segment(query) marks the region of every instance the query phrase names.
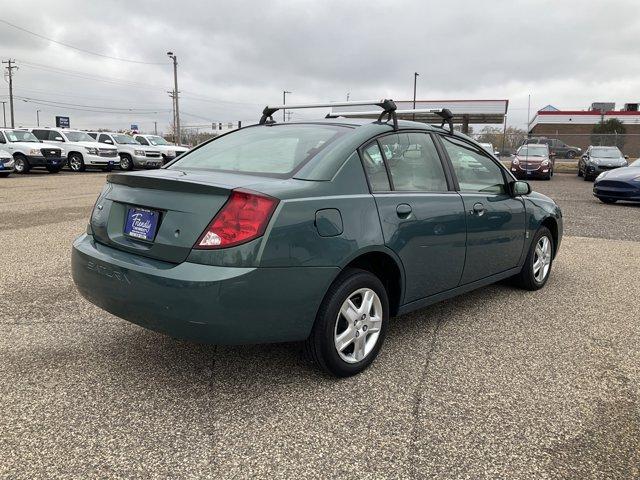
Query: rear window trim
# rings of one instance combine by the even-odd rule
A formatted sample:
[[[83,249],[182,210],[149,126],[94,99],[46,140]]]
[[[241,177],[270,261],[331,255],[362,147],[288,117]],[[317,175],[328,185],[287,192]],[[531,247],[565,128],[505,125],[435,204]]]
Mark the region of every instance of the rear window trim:
[[[228,173],[259,177],[265,177],[283,179],[287,179],[294,178],[299,171],[312,160],[316,157],[316,154],[303,161],[291,171],[284,173],[256,172],[252,171],[242,171],[222,169],[191,167],[181,168],[177,166],[173,167],[175,163],[181,161],[193,152],[221,138],[238,132],[246,129],[263,127],[264,128],[271,128],[306,125],[313,125],[339,127],[353,130],[357,126],[331,122],[286,122],[288,123],[260,124],[251,125],[233,130],[217,136],[206,141],[181,155],[161,168],[167,169],[189,171],[214,172]]]

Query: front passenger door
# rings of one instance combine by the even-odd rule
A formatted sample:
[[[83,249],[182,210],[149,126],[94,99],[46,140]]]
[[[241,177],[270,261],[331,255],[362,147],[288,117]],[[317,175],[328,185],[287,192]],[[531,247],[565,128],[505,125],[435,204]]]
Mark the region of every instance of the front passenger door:
[[[466,259],[461,283],[466,284],[517,267],[524,249],[525,231],[525,209],[523,199],[509,195],[503,168],[476,146],[459,138],[451,136],[440,136],[458,182],[459,191],[463,199],[466,213],[467,237]]]

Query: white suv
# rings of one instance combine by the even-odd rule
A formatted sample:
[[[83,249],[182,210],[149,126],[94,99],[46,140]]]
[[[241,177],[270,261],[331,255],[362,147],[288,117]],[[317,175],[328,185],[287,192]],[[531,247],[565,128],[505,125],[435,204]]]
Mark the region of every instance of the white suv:
[[[14,168],[16,173],[28,173],[32,168],[43,167],[51,173],[58,173],[66,163],[63,150],[54,144],[43,143],[39,140],[29,131],[18,129],[0,128],[0,148],[10,153],[13,157],[15,163]]]
[[[64,149],[70,169],[75,172],[82,172],[88,167],[100,168],[106,171],[111,171],[113,167],[120,164],[120,159],[116,148],[98,143],[85,132],[76,130],[57,128],[42,128],[38,127],[29,129],[39,140],[59,144]]]
[[[162,153],[163,159],[163,163],[165,164],[173,160],[178,156],[188,151],[190,148],[170,144],[167,140],[162,137],[157,135],[135,134],[134,137],[136,141],[145,146],[152,146],[159,149]]]
[[[96,139],[99,143],[112,145],[117,148],[120,159],[120,168],[124,170],[131,170],[135,167],[148,168],[157,168],[163,165],[162,156],[160,150],[154,147],[147,147],[143,146],[132,137],[123,133],[107,132],[88,132],[90,136]]]

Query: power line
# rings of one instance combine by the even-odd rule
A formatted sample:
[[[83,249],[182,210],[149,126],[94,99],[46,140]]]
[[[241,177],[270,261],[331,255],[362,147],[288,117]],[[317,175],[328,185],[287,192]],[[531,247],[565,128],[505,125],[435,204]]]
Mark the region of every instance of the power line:
[[[68,48],[88,54],[100,57],[124,62],[149,65],[166,65],[166,62],[150,62],[130,59],[112,56],[88,50],[65,43],[56,40],[37,33],[24,28],[4,20],[0,19],[0,22],[14,28],[37,37]]]

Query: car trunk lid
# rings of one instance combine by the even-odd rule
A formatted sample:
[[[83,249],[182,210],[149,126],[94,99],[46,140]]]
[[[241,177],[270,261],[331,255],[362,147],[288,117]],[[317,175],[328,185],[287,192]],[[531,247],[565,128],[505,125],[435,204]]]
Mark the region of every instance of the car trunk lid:
[[[94,208],[91,218],[91,226],[95,240],[111,247],[152,258],[174,263],[179,263],[185,260],[196,241],[227,200],[233,189],[255,182],[255,178],[235,174],[200,172],[185,172],[177,170],[162,169],[153,171],[124,174],[112,174],[108,176],[107,183]],[[128,220],[128,212],[132,209],[154,212],[158,217],[156,230],[151,241],[135,238],[124,233]]]

